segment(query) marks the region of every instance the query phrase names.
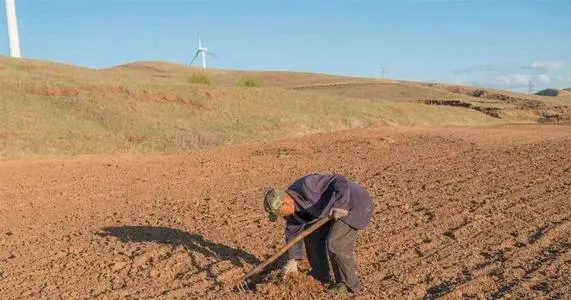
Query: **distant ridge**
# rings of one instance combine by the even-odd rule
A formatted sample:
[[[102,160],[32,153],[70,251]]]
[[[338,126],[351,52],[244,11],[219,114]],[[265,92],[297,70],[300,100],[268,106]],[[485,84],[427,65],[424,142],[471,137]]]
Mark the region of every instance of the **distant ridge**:
[[[571,96],[571,88],[567,88],[559,90],[559,89],[548,88],[535,93],[536,95],[545,96],[557,97],[557,96],[561,97],[562,96]]]

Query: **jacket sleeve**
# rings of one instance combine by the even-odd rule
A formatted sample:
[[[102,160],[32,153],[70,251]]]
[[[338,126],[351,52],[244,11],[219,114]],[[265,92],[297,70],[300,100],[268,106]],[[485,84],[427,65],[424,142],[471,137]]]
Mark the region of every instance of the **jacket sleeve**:
[[[292,240],[296,236],[303,231],[304,224],[298,224],[294,221],[291,220],[291,218],[287,218],[285,230],[285,239],[286,243]],[[303,240],[301,240],[288,249],[288,253],[289,259],[297,259],[299,260],[303,258]]]
[[[345,210],[349,210],[350,204],[349,206],[350,198],[350,189],[349,182],[342,176],[337,176],[331,183],[331,187],[333,191],[332,194],[332,199],[333,203],[332,208],[340,208]]]

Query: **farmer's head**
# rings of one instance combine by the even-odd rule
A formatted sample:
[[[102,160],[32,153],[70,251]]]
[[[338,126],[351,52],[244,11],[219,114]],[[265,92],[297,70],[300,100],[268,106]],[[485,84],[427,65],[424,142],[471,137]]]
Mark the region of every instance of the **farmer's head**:
[[[268,217],[271,222],[275,222],[279,216],[284,217],[293,214],[295,208],[294,206],[294,202],[290,195],[286,192],[278,189],[269,189],[264,195],[264,200],[263,202],[265,211],[268,213]]]

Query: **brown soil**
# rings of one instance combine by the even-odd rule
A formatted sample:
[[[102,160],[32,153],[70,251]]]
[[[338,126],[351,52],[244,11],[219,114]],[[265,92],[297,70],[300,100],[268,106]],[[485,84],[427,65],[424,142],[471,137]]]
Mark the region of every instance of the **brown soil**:
[[[275,252],[283,243],[283,222],[268,223],[259,202],[265,186],[285,184],[308,172],[338,172],[365,185],[375,199],[375,215],[369,227],[359,233],[356,249],[358,270],[365,288],[356,299],[457,299],[466,298],[563,299],[571,293],[571,155],[571,127],[562,125],[520,125],[498,127],[396,128],[367,129],[312,136],[293,140],[173,154],[93,156],[56,158],[0,159],[0,293],[3,299],[70,299],[85,298],[116,299],[143,298],[166,299],[304,299],[327,298],[320,284],[303,273],[281,282],[277,275],[281,260],[253,279],[251,291],[245,295],[227,290],[228,285]]]

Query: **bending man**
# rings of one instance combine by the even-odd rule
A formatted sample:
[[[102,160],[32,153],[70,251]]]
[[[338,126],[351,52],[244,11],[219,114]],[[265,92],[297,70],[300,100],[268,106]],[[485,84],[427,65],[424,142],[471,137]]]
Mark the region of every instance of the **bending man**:
[[[332,216],[334,221],[327,223],[307,236],[288,250],[289,259],[284,269],[284,274],[297,272],[297,261],[302,259],[303,254],[302,250],[304,244],[306,253],[311,269],[311,276],[322,282],[327,283],[331,282],[328,256],[331,261],[335,282],[328,287],[331,292],[358,292],[361,288],[361,284],[355,270],[354,249],[357,231],[365,228],[370,221],[373,211],[373,204],[368,193],[364,188],[340,175],[309,174],[300,178],[291,184],[285,191],[274,189],[267,191],[264,196],[264,210],[268,212],[270,221],[274,222],[281,216],[286,220],[285,237],[286,243],[321,217]]]

